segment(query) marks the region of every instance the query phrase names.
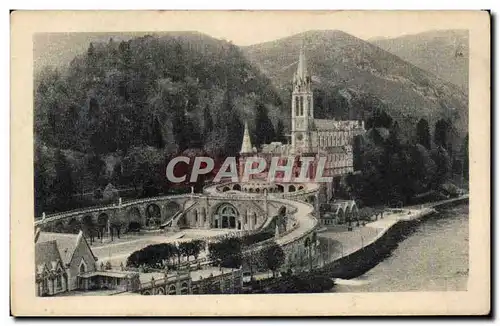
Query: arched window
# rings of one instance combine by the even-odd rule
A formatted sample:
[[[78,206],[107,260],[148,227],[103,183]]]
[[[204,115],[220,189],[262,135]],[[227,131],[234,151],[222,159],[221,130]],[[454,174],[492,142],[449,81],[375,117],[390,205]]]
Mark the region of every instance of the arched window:
[[[304,97],[302,96],[300,96],[300,116],[303,116],[304,114]]]
[[[307,105],[308,115],[311,116],[312,116],[312,103],[311,105],[312,100],[310,96],[308,96],[307,99]]]
[[[61,274],[56,277],[56,289],[58,290],[62,290],[63,278],[62,274]]]
[[[86,272],[87,268],[84,260],[82,258],[81,264],[80,262],[79,270],[80,274],[82,274]]]
[[[188,284],[184,282],[183,284],[182,282],[181,289],[181,294],[183,295],[188,294]]]
[[[300,106],[299,101],[299,97],[295,97],[295,115],[298,116],[299,116],[299,112]]]

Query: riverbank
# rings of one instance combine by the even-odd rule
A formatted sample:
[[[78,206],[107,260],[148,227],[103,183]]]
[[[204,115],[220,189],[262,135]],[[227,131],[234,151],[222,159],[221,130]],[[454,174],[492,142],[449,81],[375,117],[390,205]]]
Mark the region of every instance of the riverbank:
[[[404,208],[385,213],[383,218],[369,223],[364,226],[355,228],[351,231],[328,230],[319,234],[319,238],[327,248],[327,255],[322,256],[316,269],[332,278],[348,279],[358,277],[372,268],[388,255],[411,230],[413,226],[419,223],[422,219],[435,213],[437,208],[463,203],[468,200],[468,195],[460,197],[422,205]]]

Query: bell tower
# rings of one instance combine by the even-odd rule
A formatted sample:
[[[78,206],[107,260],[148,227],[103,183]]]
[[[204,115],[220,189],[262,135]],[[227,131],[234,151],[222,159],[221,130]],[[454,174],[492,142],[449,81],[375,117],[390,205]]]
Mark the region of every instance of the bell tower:
[[[303,46],[302,45],[300,52],[297,70],[293,78],[293,86],[291,112],[292,119],[291,122],[291,128],[292,148],[295,153],[312,153],[312,130],[314,121],[313,102],[312,81],[307,69],[307,64]]]

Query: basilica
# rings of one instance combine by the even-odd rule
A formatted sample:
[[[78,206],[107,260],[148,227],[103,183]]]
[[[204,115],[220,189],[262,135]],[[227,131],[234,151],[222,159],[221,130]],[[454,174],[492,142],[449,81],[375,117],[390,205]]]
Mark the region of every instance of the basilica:
[[[263,145],[259,153],[252,145],[247,124],[245,124],[245,130],[240,153],[241,158],[256,156],[264,157],[267,161],[273,156],[302,156],[325,157],[326,159],[323,176],[328,177],[342,176],[354,172],[353,161],[353,147],[354,137],[365,132],[364,122],[355,120],[314,119],[314,99],[312,87],[312,78],[308,71],[306,57],[303,49],[301,49],[296,73],[293,77],[293,89],[291,101],[291,143],[285,144],[278,142]],[[333,197],[332,185],[327,185],[326,196],[328,201]]]

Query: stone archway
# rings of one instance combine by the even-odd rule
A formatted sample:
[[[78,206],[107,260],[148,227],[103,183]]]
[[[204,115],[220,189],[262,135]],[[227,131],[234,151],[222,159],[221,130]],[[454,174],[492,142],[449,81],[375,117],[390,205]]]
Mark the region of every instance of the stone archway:
[[[288,189],[288,192],[295,192],[296,190],[295,186],[294,185],[290,185]]]
[[[126,215],[127,217],[127,232],[139,232],[142,227],[140,210],[136,207],[132,207],[132,208],[128,210]]]
[[[160,288],[157,288],[156,293],[156,295],[165,295],[165,291],[162,287],[158,287]]]
[[[177,291],[176,286],[174,285],[170,285],[168,291],[168,295],[176,295]]]
[[[278,185],[277,184],[276,189],[278,193],[283,193],[284,191],[284,186],[282,185]]]
[[[339,208],[337,212],[337,223],[339,224],[343,224],[345,222],[345,218],[344,211],[342,208]]]
[[[158,227],[161,223],[161,211],[160,207],[156,204],[149,204],[146,208],[146,226],[151,227]]]
[[[181,285],[181,289],[180,293],[181,295],[185,295],[189,294],[189,288],[187,283],[185,282],[184,281]]]
[[[359,221],[359,213],[358,209],[356,205],[353,205],[351,208],[351,218],[354,220]]]
[[[205,225],[206,221],[206,211],[205,207],[202,207],[200,212],[201,214],[200,218],[202,225]]]
[[[239,184],[235,184],[233,187],[233,190],[240,191],[241,191],[241,186]]]
[[[178,211],[182,210],[181,209],[181,205],[173,201],[169,201],[164,205],[165,211],[165,215],[163,218],[163,222],[165,222],[172,218]]]
[[[226,192],[230,190],[231,189],[227,186],[225,186],[224,188],[223,186],[222,192]]]
[[[224,203],[219,206],[216,211],[216,215],[215,226],[217,228],[225,228],[236,229],[237,227],[236,221],[239,220],[239,213],[237,209],[232,205],[228,203]]]

